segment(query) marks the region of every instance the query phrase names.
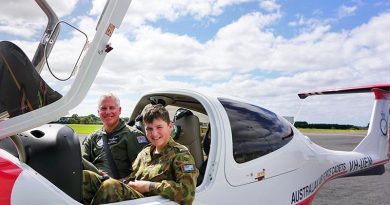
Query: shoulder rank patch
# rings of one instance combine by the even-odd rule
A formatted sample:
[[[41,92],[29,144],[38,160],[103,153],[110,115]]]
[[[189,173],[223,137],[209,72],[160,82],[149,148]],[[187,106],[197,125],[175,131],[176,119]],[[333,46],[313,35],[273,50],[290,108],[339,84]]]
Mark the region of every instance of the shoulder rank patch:
[[[184,166],[183,164],[181,168],[183,172],[193,172],[195,169],[193,164],[185,164]]]
[[[137,139],[138,143],[141,143],[139,144],[144,143],[148,143],[148,142],[145,136],[137,136]]]
[[[99,148],[103,147],[103,140],[101,137],[97,142],[97,147]]]

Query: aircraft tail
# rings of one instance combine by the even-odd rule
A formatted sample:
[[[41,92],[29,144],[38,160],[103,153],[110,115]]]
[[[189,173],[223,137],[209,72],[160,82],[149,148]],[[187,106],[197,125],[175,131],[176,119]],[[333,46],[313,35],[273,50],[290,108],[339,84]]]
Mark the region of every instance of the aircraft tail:
[[[390,157],[390,121],[390,84],[378,84],[376,85],[364,86],[320,91],[306,92],[297,95],[302,99],[312,95],[340,94],[354,93],[373,92],[375,97],[375,101],[371,117],[367,135],[353,151],[373,156],[377,156],[379,160],[388,161]]]
[[[390,156],[390,138],[389,125],[390,107],[390,91],[380,89],[376,88],[372,88],[375,95],[375,101],[371,117],[367,135],[353,151],[368,154],[378,154],[379,159],[388,159]]]

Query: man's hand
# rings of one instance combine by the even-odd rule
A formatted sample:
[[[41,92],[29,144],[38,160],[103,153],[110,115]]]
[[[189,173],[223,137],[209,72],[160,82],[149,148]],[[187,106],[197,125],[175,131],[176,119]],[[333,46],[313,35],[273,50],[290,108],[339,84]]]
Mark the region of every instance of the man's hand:
[[[149,192],[149,187],[151,182],[149,181],[139,181],[135,180],[137,181],[130,181],[127,185],[132,188],[141,193],[144,193]]]

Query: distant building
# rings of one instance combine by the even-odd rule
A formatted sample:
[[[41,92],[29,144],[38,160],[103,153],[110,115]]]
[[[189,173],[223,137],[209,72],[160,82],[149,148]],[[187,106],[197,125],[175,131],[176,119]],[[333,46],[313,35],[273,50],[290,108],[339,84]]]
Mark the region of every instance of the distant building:
[[[283,116],[284,118],[292,124],[294,124],[294,117],[292,116]]]
[[[61,117],[58,121],[58,123],[66,124],[70,123],[70,121],[69,117]]]

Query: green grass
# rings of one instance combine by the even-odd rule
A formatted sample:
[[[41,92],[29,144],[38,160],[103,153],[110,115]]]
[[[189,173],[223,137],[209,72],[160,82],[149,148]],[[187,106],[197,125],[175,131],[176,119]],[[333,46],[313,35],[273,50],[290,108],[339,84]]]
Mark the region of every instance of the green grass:
[[[358,130],[350,129],[316,129],[304,128],[300,128],[298,129],[302,132],[323,132],[327,133],[338,132],[367,132],[367,129]]]
[[[68,124],[68,126],[75,130],[76,133],[79,134],[88,135],[94,131],[102,127],[102,125],[96,124]]]

